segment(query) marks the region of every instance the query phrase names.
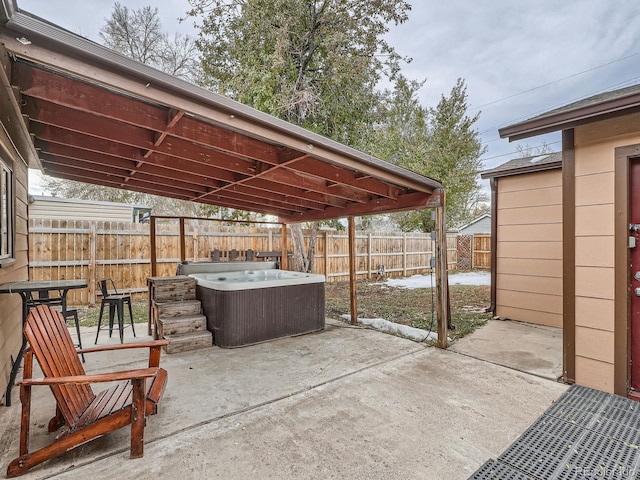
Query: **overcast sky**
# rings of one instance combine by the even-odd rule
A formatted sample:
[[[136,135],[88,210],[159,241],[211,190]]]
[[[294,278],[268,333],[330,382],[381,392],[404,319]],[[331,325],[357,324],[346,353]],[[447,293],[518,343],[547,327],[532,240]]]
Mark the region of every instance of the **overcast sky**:
[[[586,0],[474,0],[410,0],[413,6],[407,23],[391,28],[388,39],[401,55],[411,57],[412,61],[402,69],[408,78],[428,80],[420,93],[423,106],[435,106],[443,93],[447,95],[459,76],[467,82],[471,112],[482,111],[477,127],[488,149],[483,158],[485,168],[491,168],[517,156],[516,145],[499,139],[497,129],[582,98],[640,82],[640,9],[636,1]],[[112,11],[113,2],[102,0],[18,0],[18,7],[98,42],[98,31]],[[181,23],[177,20],[189,7],[187,0],[120,0],[131,8],[153,5],[158,7],[164,28],[170,33],[177,32],[195,35],[191,20]],[[553,134],[523,141],[533,147],[544,141],[554,150],[560,150],[560,135]]]

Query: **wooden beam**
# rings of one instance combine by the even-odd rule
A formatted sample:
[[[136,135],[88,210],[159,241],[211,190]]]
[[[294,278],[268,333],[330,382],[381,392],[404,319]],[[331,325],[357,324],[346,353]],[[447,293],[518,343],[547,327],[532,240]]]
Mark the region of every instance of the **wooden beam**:
[[[213,149],[176,140],[172,142],[166,142],[149,157],[145,158],[142,151],[146,148],[151,148],[151,141],[139,141],[134,145],[121,142],[113,132],[114,138],[105,138],[105,135],[99,136],[89,129],[85,132],[74,130],[59,126],[40,123],[32,120],[31,131],[38,139],[50,143],[67,145],[92,151],[104,153],[140,162],[158,163],[158,159],[168,159],[168,163],[175,163],[179,160],[201,164],[207,166],[211,171],[211,176],[215,178],[219,170],[237,173],[247,176],[253,176],[256,170],[255,161],[245,159],[225,153],[218,152]],[[225,178],[232,179],[236,177],[228,174]]]
[[[348,219],[348,233],[349,255],[349,280],[350,302],[351,324],[356,326],[357,322],[357,291],[356,286],[357,268],[356,245],[356,237],[355,220],[353,216],[349,216]]]
[[[307,221],[320,220],[330,218],[338,218],[353,215],[357,216],[373,214],[381,212],[398,211],[404,211],[419,208],[423,208],[429,200],[432,194],[420,192],[415,192],[403,195],[394,200],[386,198],[379,198],[373,199],[366,203],[350,203],[341,208],[328,207],[322,212],[306,212],[303,214],[285,218],[281,218],[281,221],[285,221],[289,223],[294,223],[302,221]]]
[[[401,189],[397,187],[358,173],[354,172],[308,157],[304,157],[293,164],[292,167],[297,171],[302,173],[320,178],[329,179],[335,183],[352,187],[367,193],[389,198],[395,198],[400,194]]]
[[[167,130],[167,118],[169,109],[138,100],[101,87],[43,70],[19,62],[14,64],[12,75],[13,84],[19,86],[24,95],[100,116],[105,118],[148,129],[161,134]],[[172,128],[171,135],[184,140],[210,146],[214,145],[221,152],[239,154],[252,159],[274,164],[279,164],[279,148],[256,139],[191,118],[184,116]]]
[[[288,246],[287,227],[287,223],[282,223],[281,232],[281,251],[282,249],[281,258],[281,263],[280,268],[284,270],[289,270],[288,253]]]
[[[179,224],[180,246],[180,259],[183,263],[186,259],[186,251],[185,228],[185,218],[180,216],[179,220]]]
[[[151,273],[151,277],[157,276],[157,254],[156,247],[157,249],[156,240],[156,219],[153,215],[150,218],[150,253]]]
[[[436,208],[435,229],[436,227],[436,299],[438,342],[438,347],[445,349],[448,345],[448,314],[449,306],[448,283],[447,246],[445,208],[444,201],[445,197],[442,191],[443,205]]]

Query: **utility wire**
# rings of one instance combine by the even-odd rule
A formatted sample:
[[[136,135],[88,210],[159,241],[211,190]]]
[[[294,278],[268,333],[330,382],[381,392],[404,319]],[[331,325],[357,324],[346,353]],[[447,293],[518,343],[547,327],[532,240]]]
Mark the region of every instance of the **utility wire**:
[[[609,62],[590,68],[586,70],[569,75],[556,80],[551,81],[531,88],[502,98],[497,99],[481,105],[470,108],[469,111],[473,111],[483,107],[491,105],[537,90],[563,81],[572,78],[588,73],[636,56],[640,55],[640,51],[635,53],[631,54]]]

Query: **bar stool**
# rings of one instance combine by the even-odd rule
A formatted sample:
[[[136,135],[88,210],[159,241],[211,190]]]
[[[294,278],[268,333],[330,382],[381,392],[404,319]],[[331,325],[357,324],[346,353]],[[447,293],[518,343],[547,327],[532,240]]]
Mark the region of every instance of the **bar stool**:
[[[112,335],[114,320],[116,313],[118,318],[118,326],[121,344],[123,342],[124,328],[130,325],[124,325],[124,305],[127,304],[130,317],[130,324],[134,337],[136,337],[133,319],[131,300],[130,295],[119,294],[112,279],[106,278],[97,282],[102,295],[98,326],[95,343],[97,343],[100,330],[105,329],[109,329],[109,337],[113,336]],[[103,314],[105,305],[108,306],[109,314],[109,325],[101,327]]]

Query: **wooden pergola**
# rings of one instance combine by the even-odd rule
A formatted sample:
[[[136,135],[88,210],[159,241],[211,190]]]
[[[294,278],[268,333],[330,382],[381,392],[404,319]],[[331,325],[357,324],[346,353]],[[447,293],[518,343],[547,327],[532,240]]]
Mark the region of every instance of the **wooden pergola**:
[[[14,1],[3,0],[4,11],[0,12],[0,61],[3,67],[2,84],[20,106],[24,121],[15,118],[11,128],[27,129],[37,152],[28,164],[51,176],[277,216],[282,224],[347,217],[349,221],[352,301],[352,320],[356,320],[355,279],[355,216],[428,208],[436,208],[437,250],[438,321],[440,345],[446,347],[447,272],[444,191],[438,182],[396,166],[133,61],[81,37],[19,10]]]

